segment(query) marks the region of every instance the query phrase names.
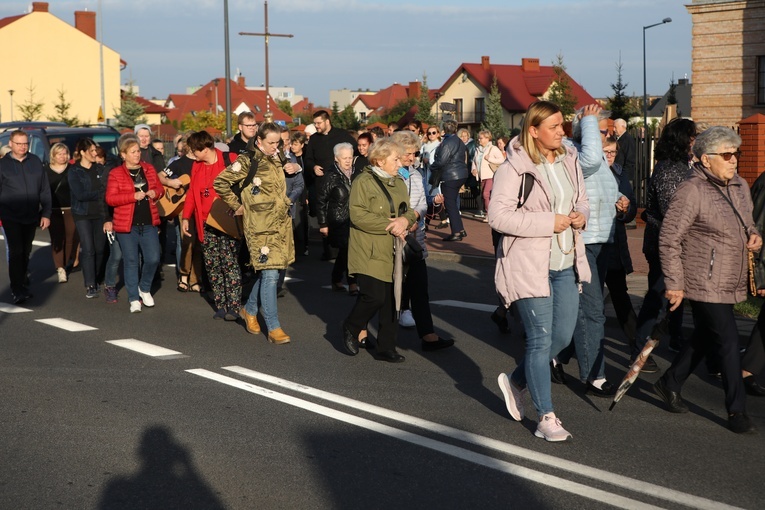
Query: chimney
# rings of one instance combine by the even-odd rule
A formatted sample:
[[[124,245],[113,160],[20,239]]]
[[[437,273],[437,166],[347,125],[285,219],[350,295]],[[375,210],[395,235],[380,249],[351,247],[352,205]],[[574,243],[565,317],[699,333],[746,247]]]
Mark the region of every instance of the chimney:
[[[409,82],[408,93],[408,97],[411,98],[418,99],[422,92],[421,84],[418,80],[414,82]]]
[[[75,19],[75,28],[92,38],[96,40],[96,12],[92,11],[74,11]]]
[[[525,72],[539,72],[540,68],[539,63],[539,58],[522,58],[522,70]]]
[[[680,78],[682,79],[678,79],[678,81],[677,85],[687,85],[688,83],[688,79],[686,78]]]
[[[238,85],[244,88],[245,86],[245,78],[243,75],[239,75],[238,77],[237,75],[237,85]]]
[[[32,12],[49,12],[49,4],[46,2],[32,2]]]
[[[490,70],[490,57],[488,56],[482,56],[481,59],[481,65],[483,69],[483,70],[488,71]]]

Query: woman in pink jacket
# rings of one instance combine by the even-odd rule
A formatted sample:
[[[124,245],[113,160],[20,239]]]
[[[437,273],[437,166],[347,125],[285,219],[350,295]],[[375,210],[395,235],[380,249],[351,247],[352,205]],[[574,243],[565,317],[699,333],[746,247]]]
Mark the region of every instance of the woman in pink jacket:
[[[576,149],[564,145],[563,117],[557,105],[546,101],[537,101],[529,106],[521,134],[511,141],[507,149],[507,159],[495,172],[489,215],[489,225],[503,235],[497,251],[495,283],[498,294],[506,307],[514,303],[523,322],[526,335],[526,354],[512,374],[500,374],[498,381],[511,417],[518,422],[524,418],[524,399],[529,392],[540,420],[535,435],[548,441],[567,441],[572,437],[554,413],[551,398],[550,362],[553,356],[570,343],[577,319],[580,283],[590,281],[590,271],[580,233],[589,218],[589,205]]]

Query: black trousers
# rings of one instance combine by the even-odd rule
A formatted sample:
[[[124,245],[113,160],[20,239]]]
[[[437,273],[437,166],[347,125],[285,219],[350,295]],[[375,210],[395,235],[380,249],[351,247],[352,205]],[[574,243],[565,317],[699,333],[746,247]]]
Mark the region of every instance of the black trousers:
[[[356,278],[360,288],[360,293],[350,314],[345,321],[345,327],[356,337],[367,325],[374,315],[379,312],[379,321],[377,343],[377,352],[394,350],[396,346],[397,328],[393,290],[393,283],[382,281],[367,275],[358,274]]]
[[[765,367],[765,346],[763,343],[763,332],[765,332],[765,304],[762,305],[757,322],[751,333],[746,350],[741,361],[742,370],[749,372],[756,375],[761,375]]]
[[[27,290],[26,278],[32,246],[38,223],[21,223],[13,221],[3,220],[3,227],[5,234],[5,239],[9,254],[8,267],[11,290],[13,294],[17,295]]]
[[[733,312],[733,304],[708,303],[691,301],[695,329],[691,339],[685,342],[664,376],[668,389],[680,393],[683,384],[705,356],[718,354],[721,363],[723,388],[725,392],[725,404],[729,413],[745,412],[745,390],[741,373],[741,366],[738,331]]]
[[[410,308],[416,325],[418,335],[421,339],[426,335],[434,333],[434,329],[431,312],[429,304],[428,281],[428,276],[426,263],[425,259],[413,263],[409,266],[402,294],[402,303],[405,304],[411,302]]]
[[[444,205],[446,209],[450,224],[452,234],[456,234],[464,230],[463,223],[460,215],[459,206],[460,197],[458,192],[466,180],[462,179],[460,180],[445,181],[441,183],[441,190],[444,197]]]
[[[332,272],[332,283],[342,283],[343,277],[347,275],[347,283],[351,285],[356,283],[356,279],[351,275],[347,274],[348,266],[348,245],[346,241],[345,243],[339,245]]]
[[[96,286],[103,278],[105,258],[106,240],[106,236],[103,230],[104,221],[101,217],[97,219],[77,219],[75,222],[80,241],[81,252],[80,263],[82,270],[85,287]]]
[[[637,317],[637,349],[642,349],[655,324],[662,309],[669,305],[664,295],[666,288],[660,260],[658,254],[645,257],[649,265],[648,284],[648,290]],[[682,339],[683,303],[671,313],[668,326],[669,332],[672,338]]]
[[[626,272],[622,269],[613,269],[609,268],[606,275],[605,284],[608,287],[609,295],[615,310],[619,324],[625,335],[631,348],[636,348],[636,331],[637,317],[630,299],[626,279]]]

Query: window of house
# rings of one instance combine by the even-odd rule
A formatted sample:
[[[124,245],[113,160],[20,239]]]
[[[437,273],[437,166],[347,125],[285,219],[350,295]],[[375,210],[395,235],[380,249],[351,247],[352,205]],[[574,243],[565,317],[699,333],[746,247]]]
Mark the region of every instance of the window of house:
[[[482,123],[485,119],[485,101],[483,97],[475,98],[475,123]]]
[[[460,99],[456,98],[454,100],[455,110],[454,114],[455,116],[455,120],[458,122],[463,122],[463,99],[459,98]]]
[[[759,105],[765,105],[765,56],[758,56],[757,59],[757,93],[756,91],[757,103]]]

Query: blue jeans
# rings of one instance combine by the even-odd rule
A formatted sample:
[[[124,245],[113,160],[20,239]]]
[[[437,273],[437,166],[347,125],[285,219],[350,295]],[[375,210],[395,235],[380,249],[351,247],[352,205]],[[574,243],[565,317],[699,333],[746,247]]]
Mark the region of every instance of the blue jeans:
[[[609,264],[610,252],[614,245],[609,243],[586,244],[586,254],[592,275],[590,283],[583,283],[582,293],[579,302],[579,311],[573,341],[579,366],[579,377],[581,382],[594,381],[605,377],[604,364],[605,306],[603,293],[605,280]],[[570,356],[563,352],[560,361],[567,362]]]
[[[523,323],[526,335],[526,349],[524,357],[510,377],[521,388],[528,386],[529,391],[539,417],[553,411],[551,396],[551,381],[549,364],[553,357],[570,343],[576,323],[579,300],[579,296],[575,273],[573,267],[560,271],[549,271],[550,297],[520,299],[514,303]]]
[[[118,239],[115,239],[115,241],[109,245],[109,256],[106,264],[104,281],[105,287],[116,287],[119,270],[119,266],[122,259],[122,252]]]
[[[122,252],[124,264],[124,279],[129,301],[139,300],[139,289],[143,292],[149,292],[160,260],[160,247],[158,231],[157,227],[149,225],[133,226],[129,233],[116,233]],[[139,278],[139,265],[140,261],[139,250],[143,260],[143,264],[141,268]]]
[[[247,313],[254,316],[257,315],[259,308],[262,307],[264,319],[269,332],[274,330],[280,328],[277,306],[277,284],[279,277],[279,270],[273,269],[268,270],[262,270],[258,272],[258,276],[253,287],[245,307]]]

